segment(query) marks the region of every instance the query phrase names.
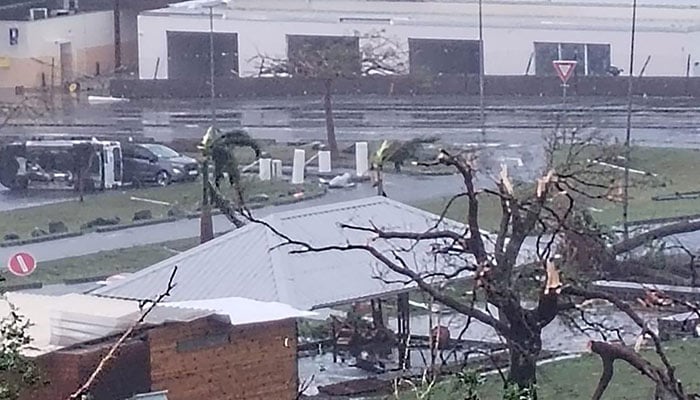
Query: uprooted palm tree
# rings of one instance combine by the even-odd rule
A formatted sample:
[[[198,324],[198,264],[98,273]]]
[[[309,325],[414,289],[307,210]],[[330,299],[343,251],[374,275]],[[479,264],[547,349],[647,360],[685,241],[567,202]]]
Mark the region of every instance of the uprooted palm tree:
[[[235,152],[237,148],[248,147],[254,151],[256,158],[260,156],[261,151],[257,142],[243,130],[235,130],[222,133],[217,128],[209,127],[198,148],[201,152],[203,158],[202,163],[202,178],[203,182],[202,193],[202,213],[200,229],[200,241],[203,243],[210,240],[214,237],[211,215],[211,206],[214,205],[223,211],[231,207],[228,203],[221,202],[219,192],[221,181],[227,178],[230,185],[234,187],[240,187],[241,179],[239,164]],[[244,223],[235,216],[235,212],[231,209],[224,213],[236,227],[241,227]],[[236,198],[236,203],[241,206],[244,201],[241,190],[235,190],[240,196]],[[213,183],[210,178],[209,167],[212,163],[214,168],[213,174],[214,178]]]

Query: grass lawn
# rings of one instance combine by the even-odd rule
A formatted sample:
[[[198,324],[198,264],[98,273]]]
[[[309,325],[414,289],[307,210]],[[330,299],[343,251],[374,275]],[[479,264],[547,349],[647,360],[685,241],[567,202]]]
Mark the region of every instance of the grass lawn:
[[[63,221],[71,232],[80,230],[81,225],[98,217],[109,218],[119,217],[122,223],[131,223],[135,212],[141,210],[150,210],[154,218],[167,218],[169,209],[176,207],[185,212],[194,212],[200,207],[201,197],[201,182],[189,182],[187,183],[177,183],[164,187],[154,187],[103,192],[87,195],[83,204],[76,200],[9,211],[0,212],[0,238],[10,232],[18,234],[22,238],[28,238],[33,229],[40,228],[48,232],[48,223],[54,221]],[[286,182],[263,182],[251,178],[246,184],[245,193],[248,198],[263,193],[268,195],[271,202],[287,196],[296,187]],[[302,189],[308,194],[318,193],[321,189],[316,184],[305,184]],[[142,201],[132,200],[132,197],[166,202],[171,205],[161,205]]]
[[[566,360],[543,365],[538,368],[538,400],[590,400],[602,371],[599,357],[587,354],[578,359]],[[635,369],[618,360],[615,364],[615,373],[603,399],[612,400],[636,400],[653,398],[653,385]],[[668,356],[677,368],[677,373],[687,392],[700,392],[700,340],[694,340],[669,342],[667,346]],[[480,391],[481,400],[502,400],[502,383],[498,377],[492,375],[487,378]],[[437,385],[431,396],[426,398],[432,400],[452,400],[461,398],[454,390],[454,384],[448,380]],[[416,398],[414,393],[406,393],[399,398],[407,400]]]
[[[632,184],[629,191],[630,200],[629,217],[631,221],[665,217],[672,217],[700,213],[700,199],[664,201],[654,201],[651,197],[678,192],[700,191],[700,157],[700,151],[693,149],[682,149],[635,147],[631,151],[630,168],[645,171],[659,176],[642,178],[639,174],[631,174]],[[590,205],[598,210],[591,213],[600,224],[611,226],[622,221],[622,204],[608,201],[596,201]],[[500,206],[496,197],[484,194],[480,200],[480,214],[483,228],[491,230],[497,228],[500,215]],[[466,221],[467,200],[461,199],[455,202],[448,213],[448,217],[462,222]],[[440,213],[447,202],[448,198],[437,198],[414,205],[431,212]],[[603,169],[609,178],[622,179],[622,171],[608,168]]]
[[[61,283],[67,280],[100,277],[126,272],[134,272],[168,258],[180,252],[198,245],[198,238],[192,238],[156,244],[147,245],[118,250],[106,251],[78,257],[74,257],[39,263],[35,272],[28,277],[20,278],[3,271],[3,275],[7,280],[0,283],[0,287],[36,283],[48,284]]]

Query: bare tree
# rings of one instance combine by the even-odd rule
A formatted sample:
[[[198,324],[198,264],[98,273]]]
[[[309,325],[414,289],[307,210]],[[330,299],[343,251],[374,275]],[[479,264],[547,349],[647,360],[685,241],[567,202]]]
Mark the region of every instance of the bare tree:
[[[220,204],[229,204],[225,212],[234,212],[255,223],[263,224],[282,239],[282,246],[288,246],[290,253],[341,251],[363,251],[372,255],[381,265],[403,277],[406,284],[414,284],[433,299],[460,314],[489,326],[505,341],[510,359],[507,383],[519,390],[536,391],[536,363],[542,351],[542,330],[559,315],[577,309],[582,302],[597,299],[608,300],[632,319],[646,336],[653,338],[657,354],[665,361],[662,368],[647,371],[644,375],[656,382],[660,390],[675,399],[689,399],[678,379],[660,344],[658,337],[629,305],[608,293],[591,290],[584,283],[560,277],[560,271],[569,264],[584,269],[588,277],[604,275],[607,269],[614,268],[619,255],[634,249],[651,238],[661,238],[694,228],[692,222],[654,229],[639,236],[609,244],[609,240],[584,217],[586,201],[610,199],[617,201],[615,179],[603,175],[596,165],[611,156],[607,147],[601,147],[590,141],[563,146],[558,143],[548,146],[546,172],[533,184],[514,183],[504,165],[493,188],[477,189],[475,182],[477,160],[442,150],[435,161],[425,165],[441,165],[454,168],[462,178],[463,190],[450,199],[433,228],[422,232],[388,230],[372,224],[365,226],[342,224],[342,228],[367,234],[370,238],[361,242],[322,246],[300,241],[287,235],[265,221],[256,219],[242,203],[231,203],[218,189],[214,193]],[[435,253],[454,258],[452,272],[427,272],[412,269],[406,259],[410,254],[384,250],[376,245],[378,240],[407,240],[415,243],[429,241]],[[474,292],[498,308],[498,316],[476,307],[474,300],[457,297],[444,283],[466,271],[474,275]],[[499,228],[494,234],[483,234],[479,211],[480,201],[497,200],[501,209]],[[440,222],[457,199],[467,199],[466,225],[459,230],[441,228]],[[613,345],[593,343],[591,349],[604,358],[604,379],[610,372],[607,368],[609,359],[622,359],[637,367],[639,360],[626,357]],[[536,306],[527,307],[524,302],[534,288],[537,294]],[[581,258],[587,251],[600,254],[596,257]],[[595,157],[591,155],[592,150],[602,150]],[[533,256],[523,260],[529,251],[535,252]],[[526,240],[533,240],[535,245],[526,245]],[[602,378],[599,392],[605,389]]]
[[[295,48],[290,48],[286,58],[258,55],[254,59],[258,64],[258,76],[306,77],[321,80],[324,86],[323,106],[324,110],[328,145],[334,158],[339,154],[335,128],[332,99],[334,83],[339,78],[351,78],[366,75],[380,75],[401,74],[407,72],[407,53],[399,42],[385,36],[383,30],[356,37],[318,37],[319,43],[308,41]],[[361,43],[358,50],[358,42]]]
[[[75,400],[82,399],[89,395],[91,389],[99,377],[109,366],[109,362],[113,360],[118,355],[118,351],[139,326],[143,323],[151,312],[170,295],[172,290],[175,286],[174,279],[177,272],[177,266],[175,266],[167,283],[165,290],[153,299],[141,302],[140,306],[142,311],[140,317],[135,321],[131,325],[128,329],[121,334],[104,357],[100,361],[85,382],[74,393],[70,395],[68,400]]]

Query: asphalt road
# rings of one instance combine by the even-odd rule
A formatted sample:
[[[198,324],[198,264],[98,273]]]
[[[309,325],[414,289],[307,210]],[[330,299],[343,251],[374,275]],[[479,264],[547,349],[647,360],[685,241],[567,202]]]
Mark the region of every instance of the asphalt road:
[[[404,97],[358,96],[335,96],[334,111],[338,139],[352,141],[438,135],[444,142],[467,143],[482,141],[477,102],[473,97],[427,96]],[[144,136],[167,142],[180,138],[200,138],[210,121],[209,101],[205,99],[171,100],[135,100],[125,103],[90,105],[85,98],[76,99],[63,97],[58,114],[30,120],[15,120],[1,131],[1,135],[25,135],[61,133],[115,135],[138,137]],[[570,98],[564,107],[557,98],[516,98],[495,97],[486,99],[486,141],[524,146],[541,145],[543,135],[551,132],[559,125],[584,127],[621,140],[625,134],[626,110],[624,99]],[[235,100],[223,99],[218,102],[217,120],[223,128],[245,127],[254,137],[283,141],[321,140],[325,137],[325,122],[320,98],[311,96],[299,98]],[[636,100],[633,122],[633,142],[643,145],[700,147],[700,99],[643,99]]]

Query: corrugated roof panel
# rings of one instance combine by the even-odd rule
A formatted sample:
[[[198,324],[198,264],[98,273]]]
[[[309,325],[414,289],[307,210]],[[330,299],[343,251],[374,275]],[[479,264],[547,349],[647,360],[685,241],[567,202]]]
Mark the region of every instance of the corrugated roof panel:
[[[363,251],[290,254],[291,247],[277,247],[282,240],[261,224],[250,224],[245,227],[150,267],[118,283],[95,291],[97,295],[135,299],[153,298],[167,281],[174,265],[178,265],[177,285],[167,301],[183,301],[230,297],[244,297],[257,300],[283,302],[299,309],[307,309],[400,290],[406,287],[400,283],[386,283],[376,277],[381,276],[389,280],[403,280],[400,276],[390,271],[370,254]],[[366,243],[370,238],[370,233],[340,228],[341,223],[368,226],[372,224],[387,230],[424,231],[431,230],[439,217],[383,197],[373,197],[359,200],[298,210],[270,216],[264,219],[286,236],[318,246]],[[455,267],[432,254],[430,240],[417,244],[404,240],[374,241],[374,245],[388,256],[401,255],[411,268],[418,271],[435,270],[450,272]],[[442,228],[463,229],[462,225],[449,221],[442,221]]]
[[[175,265],[179,268],[174,280],[175,285],[167,301],[180,301],[232,297],[234,292],[236,297],[243,297],[263,301],[277,301],[279,298],[273,274],[267,243],[267,232],[263,226],[251,224],[240,229],[140,271],[126,279],[115,284],[96,290],[94,294],[112,297],[135,299],[151,299],[163,291]]]

